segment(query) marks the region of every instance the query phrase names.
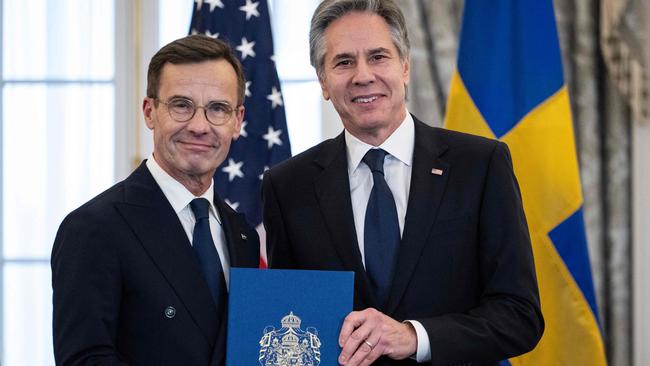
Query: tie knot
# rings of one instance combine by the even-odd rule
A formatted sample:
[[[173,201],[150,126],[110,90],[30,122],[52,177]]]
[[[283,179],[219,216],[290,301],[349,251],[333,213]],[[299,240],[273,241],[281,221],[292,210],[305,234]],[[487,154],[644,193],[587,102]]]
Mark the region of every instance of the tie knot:
[[[387,154],[387,152],[382,149],[370,149],[365,155],[362,161],[369,167],[371,171],[376,172],[384,173],[383,167],[384,159]]]
[[[203,198],[195,198],[197,199],[193,199],[190,203],[190,206],[194,214],[195,218],[197,221],[201,219],[208,218],[209,201],[207,199]]]

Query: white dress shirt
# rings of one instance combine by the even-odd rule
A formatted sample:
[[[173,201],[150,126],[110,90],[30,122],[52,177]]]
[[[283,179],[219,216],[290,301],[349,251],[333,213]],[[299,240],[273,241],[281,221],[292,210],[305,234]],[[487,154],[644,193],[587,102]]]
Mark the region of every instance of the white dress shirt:
[[[227,287],[229,287],[229,256],[224,233],[219,215],[213,202],[214,196],[214,179],[211,183],[210,186],[201,196],[197,197],[160,167],[152,154],[146,161],[146,165],[158,185],[178,216],[181,223],[190,243],[192,244],[193,232],[196,220],[190,206],[190,202],[196,198],[206,198],[209,202],[209,223],[211,234],[221,262]]]
[[[401,124],[379,147],[388,153],[384,162],[384,173],[385,179],[393,195],[396,206],[401,237],[403,232],[410,188],[415,132],[413,117],[407,112],[404,120]],[[362,160],[366,153],[371,149],[375,147],[360,140],[345,130],[344,134],[347,153],[348,170],[353,214],[359,248],[364,267],[365,267],[364,242],[365,214],[371,191],[374,183],[371,170]],[[428,335],[420,322],[412,320],[407,320],[415,329],[417,336],[417,345],[416,362],[425,362],[431,360],[431,353]]]

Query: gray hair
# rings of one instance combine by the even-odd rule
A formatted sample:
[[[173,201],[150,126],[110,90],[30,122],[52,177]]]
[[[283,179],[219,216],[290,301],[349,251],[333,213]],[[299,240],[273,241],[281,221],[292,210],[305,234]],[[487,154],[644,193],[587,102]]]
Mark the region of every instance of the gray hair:
[[[325,39],[325,31],[332,22],[351,12],[369,12],[374,13],[380,16],[387,22],[393,43],[397,50],[401,61],[406,60],[409,54],[410,46],[404,17],[398,5],[392,0],[323,0],[316,9],[312,18],[309,37],[310,47],[310,59],[311,65],[315,68],[318,75],[321,76],[324,63],[324,59],[326,50]]]

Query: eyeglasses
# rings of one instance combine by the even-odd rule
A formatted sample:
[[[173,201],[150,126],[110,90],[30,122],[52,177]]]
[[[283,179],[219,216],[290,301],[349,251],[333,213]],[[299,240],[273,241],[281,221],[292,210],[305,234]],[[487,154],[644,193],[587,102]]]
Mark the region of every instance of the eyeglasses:
[[[193,118],[197,109],[201,108],[203,109],[206,120],[213,125],[218,126],[225,124],[229,121],[237,107],[233,108],[226,102],[219,102],[215,101],[203,106],[194,104],[192,100],[185,98],[174,98],[166,102],[156,98],[155,99],[166,106],[171,118],[178,122],[186,122]]]

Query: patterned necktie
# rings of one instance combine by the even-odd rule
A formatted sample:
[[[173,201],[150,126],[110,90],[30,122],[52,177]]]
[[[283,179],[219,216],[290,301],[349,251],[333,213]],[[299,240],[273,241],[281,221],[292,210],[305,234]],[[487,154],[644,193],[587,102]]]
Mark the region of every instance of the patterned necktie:
[[[220,259],[211,235],[209,223],[209,201],[204,198],[196,198],[190,202],[190,206],[194,214],[196,221],[193,233],[193,239],[192,244],[193,250],[199,261],[204,278],[205,278],[215,304],[219,306],[224,303],[227,296],[227,290],[223,270]]]
[[[387,300],[393,276],[400,237],[399,223],[394,198],[384,176],[383,164],[387,152],[381,149],[370,149],[364,157],[363,162],[371,169],[374,183],[370,195],[366,211],[364,231],[364,251],[366,270],[382,307]]]

